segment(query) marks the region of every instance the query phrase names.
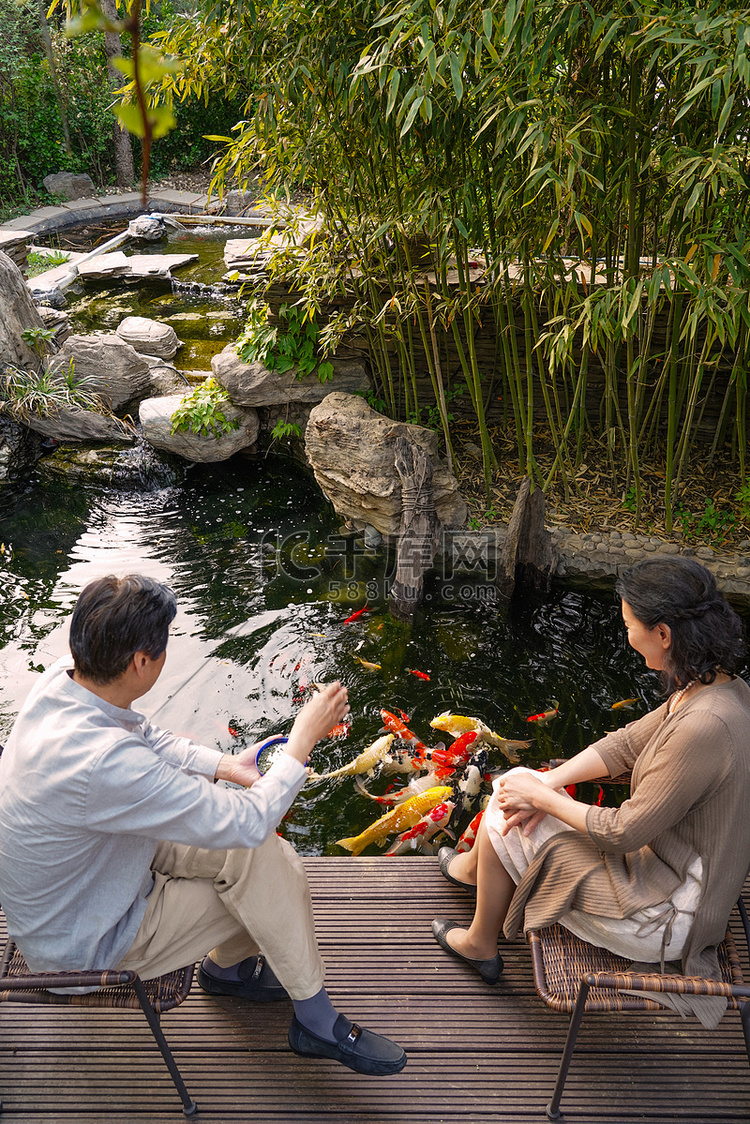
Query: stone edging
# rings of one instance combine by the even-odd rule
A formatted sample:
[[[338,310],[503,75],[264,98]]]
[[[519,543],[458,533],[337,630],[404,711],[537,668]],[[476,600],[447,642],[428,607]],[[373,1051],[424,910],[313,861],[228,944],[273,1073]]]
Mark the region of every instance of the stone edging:
[[[575,534],[562,527],[554,527],[550,529],[554,554],[557,559],[555,576],[574,581],[585,581],[587,585],[610,589],[621,570],[656,553],[693,557],[714,574],[719,587],[739,608],[750,609],[750,553],[721,554],[706,546],[694,547],[688,544],[663,541],[657,537],[626,532],[602,532]],[[493,527],[480,532],[464,531],[446,532],[444,551],[457,569],[463,572],[472,572],[472,561],[485,563],[490,571],[503,546],[507,528]]]
[[[84,198],[52,206],[42,207],[26,215],[12,219],[0,225],[0,233],[10,234],[27,232],[35,235],[76,225],[87,221],[120,217],[127,218],[157,210],[163,213],[175,212],[202,213],[208,204],[208,195],[170,189],[157,190],[148,197],[145,212],[140,192],[130,192],[109,196]]]

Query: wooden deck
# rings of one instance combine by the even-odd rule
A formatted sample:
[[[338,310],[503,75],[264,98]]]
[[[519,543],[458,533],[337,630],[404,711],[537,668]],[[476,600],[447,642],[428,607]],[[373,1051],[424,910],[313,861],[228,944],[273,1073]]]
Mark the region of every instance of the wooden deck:
[[[404,1073],[391,1078],[365,1078],[329,1061],[298,1059],[285,1042],[291,1007],[285,1003],[259,1006],[208,997],[196,986],[184,1005],[163,1017],[164,1028],[204,1124],[243,1122],[262,1124],[510,1124],[545,1120],[568,1020],[546,1008],[534,993],[528,948],[523,942],[503,946],[506,967],[501,984],[493,989],[435,944],[428,926],[434,915],[469,921],[471,901],[439,875],[435,858],[345,858],[307,859],[321,947],[328,966],[327,984],[336,1005],[351,1017],[400,1041],[410,1057]],[[0,1009],[0,1098],[4,1103],[3,1124],[109,1124],[113,1121],[146,1124],[183,1120],[179,1100],[141,1014],[3,1005]],[[684,1121],[693,1124],[731,1124],[750,1119],[750,1076],[739,1017],[730,1011],[714,1033],[672,1015],[591,1015],[584,1022],[562,1105],[568,1122]]]

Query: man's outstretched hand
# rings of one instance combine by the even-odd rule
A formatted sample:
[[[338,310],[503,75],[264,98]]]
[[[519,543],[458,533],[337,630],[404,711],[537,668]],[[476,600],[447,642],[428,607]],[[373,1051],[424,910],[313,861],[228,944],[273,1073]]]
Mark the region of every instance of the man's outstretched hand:
[[[347,689],[337,681],[314,693],[298,714],[286,744],[280,747],[281,751],[289,754],[301,763],[305,764],[315,744],[325,736],[336,724],[340,723],[349,710]],[[234,756],[225,754],[220,761],[215,774],[215,780],[226,780],[248,788],[262,776],[255,765],[255,758],[260,743],[256,743]]]

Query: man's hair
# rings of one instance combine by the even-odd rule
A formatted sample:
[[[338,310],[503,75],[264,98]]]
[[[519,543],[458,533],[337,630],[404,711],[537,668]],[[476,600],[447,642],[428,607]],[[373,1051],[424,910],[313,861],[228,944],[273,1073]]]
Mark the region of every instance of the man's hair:
[[[691,558],[663,556],[644,560],[624,572],[616,582],[617,595],[630,607],[636,618],[649,628],[665,622],[671,629],[671,646],[665,653],[662,677],[665,689],[669,692],[696,679],[704,683],[713,683],[718,671],[734,674],[743,652],[742,622],[718,588],[713,573]]]
[[[125,671],[136,652],[142,651],[155,660],[166,650],[169,626],[177,612],[175,595],[169,587],[143,575],[132,574],[120,578],[110,575],[88,583],[78,598],[71,621],[69,642],[76,672],[100,686],[112,682]]]

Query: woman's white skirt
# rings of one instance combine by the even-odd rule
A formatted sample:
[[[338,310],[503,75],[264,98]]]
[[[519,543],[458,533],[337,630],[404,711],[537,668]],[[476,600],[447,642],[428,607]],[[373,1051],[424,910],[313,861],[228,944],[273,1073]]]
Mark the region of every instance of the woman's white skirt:
[[[629,960],[650,963],[681,958],[701,895],[702,861],[698,855],[690,865],[684,884],[676,889],[667,901],[645,908],[624,919],[601,917],[574,909],[560,918],[560,923],[580,938],[596,946],[605,948]],[[549,838],[561,832],[576,830],[553,816],[546,816],[528,835],[524,835],[522,826],[513,828],[505,835],[501,834],[505,816],[498,805],[495,787],[484,818],[490,840],[504,867],[517,885],[537,852]],[[666,947],[662,948],[664,936],[671,924],[671,930]]]

